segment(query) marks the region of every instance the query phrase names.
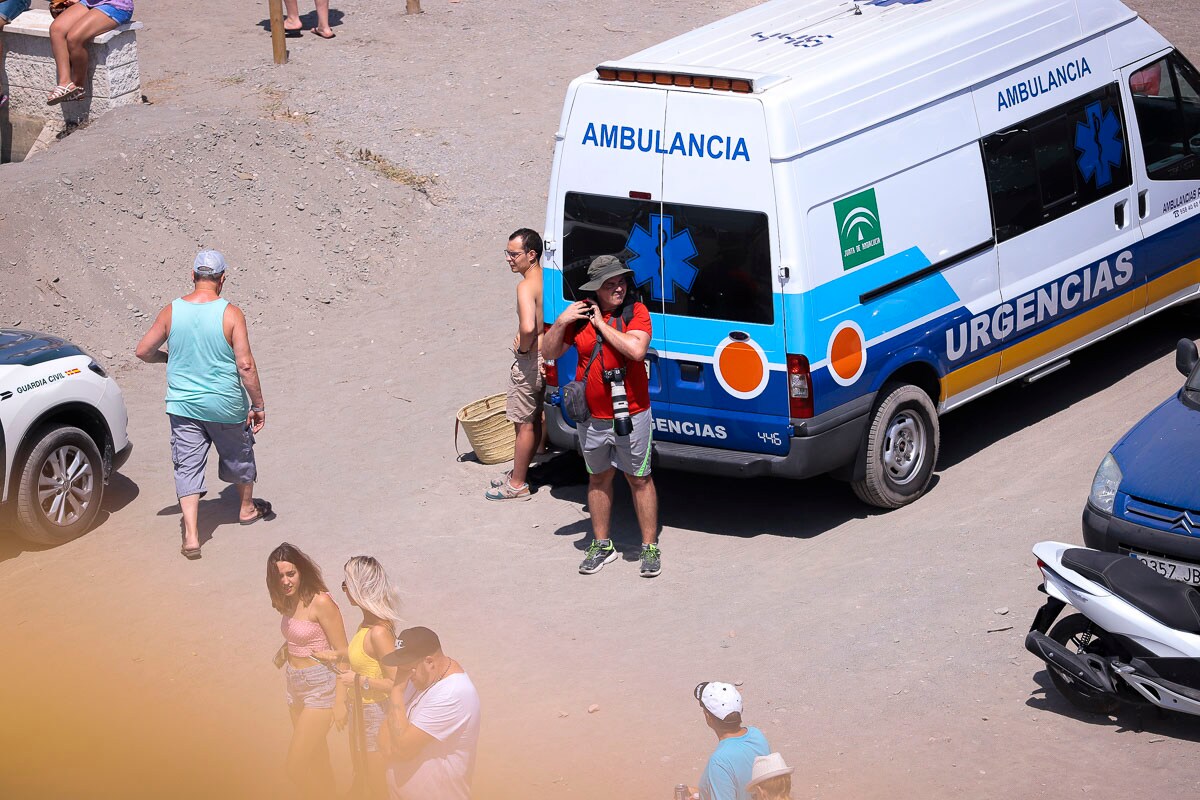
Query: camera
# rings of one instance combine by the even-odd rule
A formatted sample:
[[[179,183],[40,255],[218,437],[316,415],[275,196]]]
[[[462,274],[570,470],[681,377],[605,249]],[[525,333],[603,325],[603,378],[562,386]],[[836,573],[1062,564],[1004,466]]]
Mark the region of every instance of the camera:
[[[613,413],[614,433],[619,436],[629,436],[633,428],[628,408],[627,394],[624,383],[625,373],[625,368],[616,368],[603,371],[604,380],[610,385]]]

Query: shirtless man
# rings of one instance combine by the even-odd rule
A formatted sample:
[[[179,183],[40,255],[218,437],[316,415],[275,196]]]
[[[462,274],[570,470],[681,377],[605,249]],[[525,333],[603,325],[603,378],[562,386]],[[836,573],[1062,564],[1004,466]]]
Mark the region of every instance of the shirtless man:
[[[523,227],[509,236],[504,254],[511,271],[521,276],[517,289],[518,331],[513,342],[514,361],[510,373],[510,385],[507,393],[506,418],[514,423],[516,435],[514,468],[494,480],[485,495],[490,500],[522,500],[530,498],[530,489],[526,479],[529,466],[541,439],[542,423],[542,400],[545,384],[540,354],[543,281],[541,258],[544,243],[538,233]]]

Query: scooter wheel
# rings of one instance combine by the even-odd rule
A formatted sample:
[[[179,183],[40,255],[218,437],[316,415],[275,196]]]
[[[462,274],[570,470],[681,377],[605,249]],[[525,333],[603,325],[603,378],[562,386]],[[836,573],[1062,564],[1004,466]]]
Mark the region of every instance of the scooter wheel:
[[[1081,613],[1076,613],[1062,619],[1049,631],[1049,638],[1073,652],[1088,653],[1104,657],[1119,654],[1118,648],[1108,633],[1097,626]],[[1053,666],[1048,665],[1047,670],[1056,689],[1076,708],[1087,713],[1110,715],[1116,711],[1120,701],[1113,695],[1096,693],[1085,689],[1077,682]]]

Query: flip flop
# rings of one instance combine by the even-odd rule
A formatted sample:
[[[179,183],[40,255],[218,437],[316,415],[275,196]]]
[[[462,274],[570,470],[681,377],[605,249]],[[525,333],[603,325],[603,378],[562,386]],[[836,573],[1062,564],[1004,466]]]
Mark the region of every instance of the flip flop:
[[[331,32],[328,36],[322,34],[314,29],[313,31],[314,35],[315,35],[322,39],[329,40],[336,38],[336,34]]]
[[[201,548],[197,547],[193,549],[185,547],[181,547],[181,554],[189,560],[199,560],[202,556]]]
[[[239,519],[240,524],[244,526],[253,524],[261,519],[268,519],[273,516],[272,505],[267,501],[255,498],[252,502],[256,510],[256,516],[249,519]]]
[[[285,27],[284,32],[285,38],[298,38],[302,37],[303,27],[299,28],[291,29]]]

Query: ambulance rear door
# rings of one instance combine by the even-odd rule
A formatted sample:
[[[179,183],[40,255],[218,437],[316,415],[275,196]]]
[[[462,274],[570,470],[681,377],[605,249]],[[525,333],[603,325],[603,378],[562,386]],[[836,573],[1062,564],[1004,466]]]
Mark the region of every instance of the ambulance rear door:
[[[645,263],[637,278],[643,296],[662,306],[665,321],[657,366],[669,406],[655,423],[656,439],[744,451],[787,454],[791,442],[783,315],[778,280],[779,249],[774,188],[763,105],[757,97],[671,89],[667,94],[666,119],[661,146],[663,162],[662,208],[646,228],[635,231],[628,245],[640,257],[630,264]]]
[[[587,282],[587,266],[599,255],[618,255],[629,261],[628,244],[635,231],[647,229],[661,212],[662,157],[653,144],[661,139],[668,92],[659,88],[582,82],[574,98],[565,131],[557,179],[555,216],[561,226],[561,244],[553,255],[558,271],[547,271],[547,308],[563,309],[569,303],[584,296],[578,288]],[[651,315],[653,335],[647,357],[650,398],[654,408],[667,404],[656,361],[663,342],[662,303],[642,297]],[[574,379],[577,362],[574,348],[557,360],[560,385]],[[650,252],[649,260],[630,265],[649,278],[660,274],[657,253]]]

